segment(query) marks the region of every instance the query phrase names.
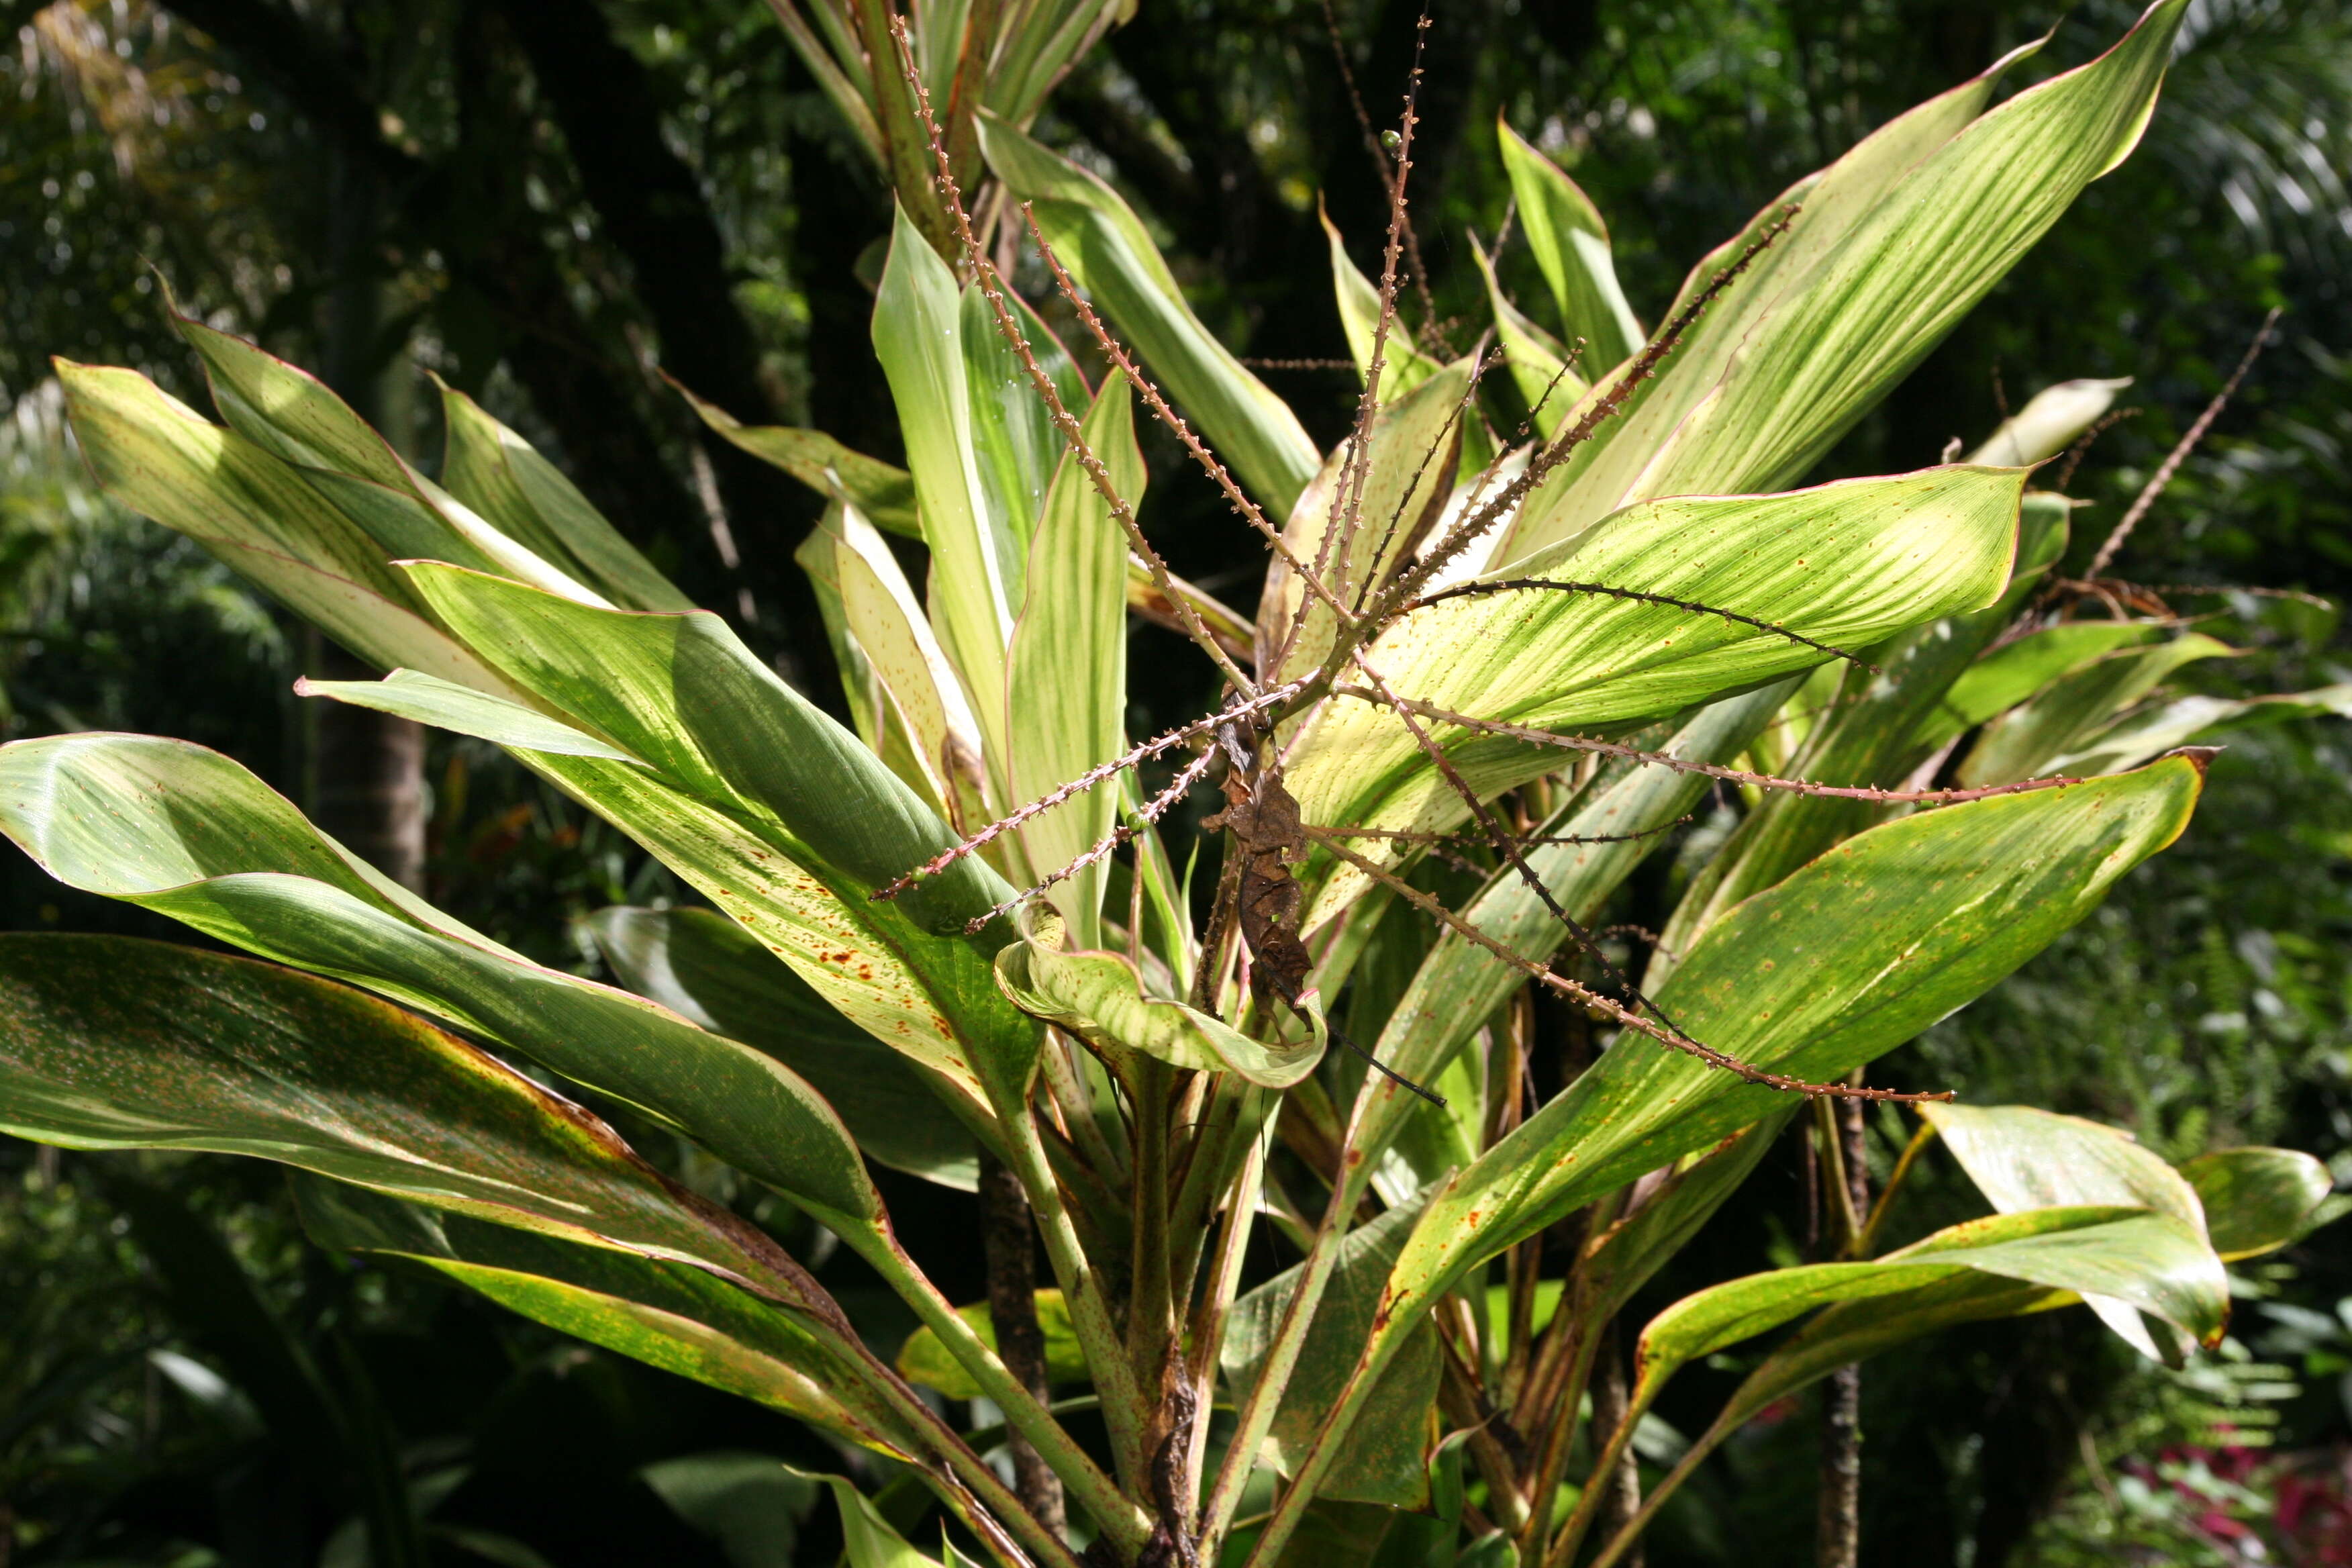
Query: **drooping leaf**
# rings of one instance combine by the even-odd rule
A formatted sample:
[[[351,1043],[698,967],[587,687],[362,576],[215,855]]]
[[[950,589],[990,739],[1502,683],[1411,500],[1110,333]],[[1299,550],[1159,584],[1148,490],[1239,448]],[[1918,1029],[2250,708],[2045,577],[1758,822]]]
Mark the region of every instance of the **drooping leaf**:
[[[1645,1409],[1672,1372],[1690,1360],[1824,1305],[1826,1309],[1779,1347],[1748,1377],[1645,1504],[1643,1519],[1723,1441],[1762,1408],[1835,1370],[1954,1324],[2047,1310],[2077,1300],[2080,1292],[2124,1292],[2158,1313],[2186,1315],[2185,1332],[2219,1334],[2227,1298],[2209,1290],[2210,1250],[2171,1218],[2140,1210],[2093,1207],[2035,1209],[1954,1226],[1876,1262],[1805,1266],[1736,1280],[1685,1300],[1655,1319],[1643,1335],[1633,1408]]]
[[[1594,375],[1620,363],[1646,338],[1617,280],[1607,227],[1597,209],[1569,175],[1498,117],[1497,134],[1523,232],[1558,305],[1564,335],[1569,340],[1583,339],[1588,350],[1583,363]]]
[[[1270,1044],[1253,1038],[1213,1016],[1173,999],[1147,995],[1132,962],[1123,954],[1097,951],[1061,952],[1055,924],[1048,920],[1037,938],[1020,938],[1001,950],[996,958],[997,983],[1015,1006],[1086,1039],[1116,1066],[1136,1051],[1188,1070],[1233,1073],[1265,1088],[1287,1089],[1304,1078],[1321,1058],[1328,1038],[1319,1010],[1309,1007],[1315,1027],[1303,1041]]]
[[[972,1191],[978,1175],[974,1141],[940,1096],[953,1091],[845,1018],[740,924],[701,910],[613,907],[596,911],[586,921],[605,958],[624,984],[700,1026],[773,1056],[809,1081],[840,1116],[862,1150],[876,1162],[954,1187]]]
[[[101,734],[43,738],[0,748],[0,827],[61,881],[158,910],[251,952],[366,987],[457,1024],[666,1120],[745,1171],[855,1221],[871,1221],[881,1209],[845,1131],[814,1090],[775,1060],[627,994],[530,963],[404,894],[304,821],[291,805],[228,758],[184,742]]]
[[[1919,1110],[1995,1209],[2008,1215],[2053,1205],[2117,1205],[2142,1206],[2165,1216],[2189,1236],[2204,1238],[2207,1220],[2194,1188],[2179,1173],[2120,1130],[2024,1106],[1981,1107],[1928,1104]],[[2095,1292],[2085,1301],[2108,1327],[2151,1359],[2165,1359],[2165,1351],[2140,1324],[2138,1303]],[[2227,1285],[2219,1257],[2208,1258],[2202,1286],[2223,1302],[2220,1317],[2226,1318]]]
[[[1953,1226],[1877,1261],[1803,1265],[1737,1279],[1683,1299],[1659,1314],[1643,1331],[1636,1355],[1644,1395],[1681,1366],[1832,1303],[1900,1298],[1969,1271],[2076,1294],[2128,1292],[2134,1304],[2174,1321],[2200,1339],[2217,1341],[2226,1316],[2226,1289],[2214,1291],[2202,1241],[2168,1216],[2111,1205],[2030,1209]]]
[[[525,1316],[617,1352],[791,1415],[881,1452],[904,1457],[917,1450],[897,1417],[794,1318],[698,1268],[438,1214],[375,1192],[303,1172],[293,1184],[304,1228],[312,1240],[330,1248],[403,1257],[417,1261]]]
[[[1286,516],[1320,464],[1320,456],[1290,408],[1232,355],[1195,317],[1146,230],[1127,204],[1103,180],[1045,148],[1001,120],[983,114],[980,121],[981,142],[991,167],[1018,198],[1030,204],[1058,259],[1128,340],[1187,417],[1271,515]]]
[[[348,987],[266,964],[136,939],[72,934],[0,935],[0,1126],[14,1134],[75,1148],[187,1148],[268,1158],[490,1222],[695,1266],[746,1283],[785,1304],[817,1310],[813,1284],[764,1236],[667,1183],[597,1120],[424,1021]]]
[[[2182,1163],[2179,1171],[2198,1194],[2211,1244],[2225,1262],[2261,1256],[2294,1243],[2311,1228],[2335,1185],[2326,1166],[2305,1153],[2279,1148],[2247,1147],[2212,1151]]]

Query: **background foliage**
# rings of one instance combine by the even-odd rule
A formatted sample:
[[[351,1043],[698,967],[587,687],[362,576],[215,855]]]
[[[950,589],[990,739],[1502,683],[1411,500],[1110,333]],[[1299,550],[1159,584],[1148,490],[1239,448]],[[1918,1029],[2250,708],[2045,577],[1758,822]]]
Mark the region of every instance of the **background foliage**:
[[[0,99],[0,718],[10,737],[78,729],[163,730],[219,748],[303,800],[316,751],[287,684],[305,665],[302,632],[181,541],[100,501],[64,445],[45,354],[132,364],[196,399],[149,266],[201,315],[377,394],[384,418],[436,451],[418,372],[433,370],[554,453],[658,561],[794,670],[824,658],[792,555],[814,509],[775,476],[701,434],[655,364],[749,420],[816,424],[862,449],[895,456],[896,425],[866,340],[884,199],[762,5],[738,0],[16,1]],[[300,1249],[278,1178],[208,1160],[103,1163],[5,1145],[0,1166],[0,1558],[25,1563],[352,1563],[355,1465],[284,1451],[325,1387],[345,1443],[390,1442],[448,1561],[832,1561],[832,1511],[730,1455],[796,1456],[794,1430],[394,1271],[351,1271]],[[1825,465],[1827,474],[1916,468],[2054,379],[2131,374],[2137,414],[2105,436],[2077,482],[2095,538],[2221,381],[2265,309],[2288,308],[2280,343],[2133,545],[2131,576],[2352,591],[2351,7],[2327,0],[2210,0],[2195,11],[2150,136]],[[2327,1232],[2260,1270],[2265,1300],[2242,1301],[2233,1358],[2193,1374],[2144,1371],[2071,1316],[1984,1326],[1874,1365],[1865,1385],[1867,1562],[2065,1563],[2352,1561],[2344,1481],[2352,1264]],[[2055,22],[2051,68],[2077,64],[2137,7],[1980,0],[1462,0],[1435,8],[1415,206],[1443,320],[1483,318],[1463,232],[1494,237],[1508,192],[1488,128],[1497,112],[1569,166],[1609,217],[1634,308],[1654,321],[1691,259],[1774,193],[1885,119]],[[2352,1147],[2350,740],[2315,725],[2253,735],[2221,758],[2191,834],[2022,973],[1896,1060],[1913,1080],[2120,1121],[2168,1156],[2236,1141]],[[1286,0],[1146,0],[1040,122],[1134,196],[1236,352],[1278,362],[1341,354],[1317,197],[1372,272],[1381,203],[1320,6]],[[676,897],[665,876],[610,831],[472,742],[434,741],[428,886],[436,902],[537,958],[596,972],[570,920],[597,905]],[[1670,1514],[1652,1562],[1805,1561],[1813,1424],[1768,1411]],[[1248,604],[1259,562],[1205,484],[1147,436],[1155,530],[1180,572]],[[2249,650],[2221,678],[2282,691],[2347,678],[2332,618],[2252,601],[2221,632]],[[1794,1259],[1797,1163],[1777,1158],[1688,1255],[1711,1271]],[[1417,7],[1342,0],[1331,19],[1377,118],[1402,80]],[[59,889],[4,850],[0,928],[148,931],[149,917]],[[897,1207],[913,1251],[956,1300],[980,1295],[967,1216],[929,1192]],[[1268,370],[1328,445],[1352,401],[1344,372]],[[1712,1407],[1741,1367],[1693,1371],[1662,1414]],[[1143,732],[1207,695],[1144,686]],[[818,1270],[845,1302],[883,1301],[840,1257]],[[1524,247],[1504,253],[1505,282],[1532,299],[1541,288]],[[1637,1311],[1703,1281],[1669,1273]]]

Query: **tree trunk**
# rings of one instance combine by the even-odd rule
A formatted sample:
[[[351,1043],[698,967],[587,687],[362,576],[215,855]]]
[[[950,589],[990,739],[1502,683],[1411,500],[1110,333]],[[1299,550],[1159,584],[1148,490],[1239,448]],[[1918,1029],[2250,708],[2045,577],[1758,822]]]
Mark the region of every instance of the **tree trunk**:
[[[395,881],[421,892],[425,879],[424,731],[417,722],[339,702],[313,703],[311,814],[320,827]],[[374,254],[381,199],[375,172],[346,150],[331,153],[325,254],[331,272],[326,306],[324,366],[327,383],[404,455],[411,440],[405,425],[406,388],[391,383],[382,355],[382,288]],[[306,662],[328,679],[363,679],[381,673],[313,633],[306,641]],[[405,354],[394,353],[392,362],[404,370]]]
[[[999,1354],[1010,1373],[1043,1403],[1049,1397],[1044,1342],[1034,1306],[1034,1231],[1030,1206],[1018,1177],[994,1158],[982,1153],[979,1194],[982,1209],[990,1310]],[[1013,1464],[1015,1493],[1041,1523],[1058,1536],[1067,1532],[1063,1485],[1024,1437],[1008,1428],[1008,1445]]]

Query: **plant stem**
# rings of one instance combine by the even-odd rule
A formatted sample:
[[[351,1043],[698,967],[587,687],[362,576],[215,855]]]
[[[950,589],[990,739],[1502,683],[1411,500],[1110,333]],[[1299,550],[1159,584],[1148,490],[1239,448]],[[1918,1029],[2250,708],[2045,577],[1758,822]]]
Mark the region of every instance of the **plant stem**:
[[[1198,1496],[1205,1458],[1213,1386],[1227,1320],[1237,1294],[1255,1217],[1266,1149],[1265,1140],[1253,1131],[1237,1181],[1228,1189],[1228,1205],[1210,1264],[1208,1280],[1190,1320],[1189,1339],[1192,1348],[1189,1371],[1198,1411],[1185,1462],[1181,1495]]]
[[[1132,1550],[1149,1535],[1150,1521],[1052,1417],[1041,1398],[1015,1376],[916,1265],[892,1242],[843,1216],[835,1222],[819,1210],[815,1216],[831,1227],[896,1290],[982,1390],[1004,1414],[1006,1424],[1026,1442],[1109,1538]]]
[[[1278,1411],[1281,1395],[1294,1373],[1320,1300],[1337,1262],[1340,1242],[1346,1235],[1355,1203],[1350,1183],[1343,1179],[1334,1184],[1327,1208],[1256,1381],[1238,1412],[1232,1441],[1210,1497],[1203,1505],[1200,1535],[1202,1555],[1213,1561],[1230,1525],[1261,1446]]]
[[[1034,1294],[1034,1232],[1030,1207],[1017,1178],[992,1155],[982,1153],[979,1181],[989,1305],[999,1356],[1010,1375],[1044,1408],[1050,1397],[1043,1335],[1036,1316]],[[1008,1438],[1017,1494],[1045,1528],[1067,1533],[1063,1486],[1024,1431],[1015,1426]]]
[[[1073,1221],[1048,1163],[1038,1131],[1026,1105],[1007,1098],[992,1081],[990,1090],[1004,1131],[1008,1162],[1025,1188],[1051,1264],[1071,1310],[1072,1324],[1102,1401],[1102,1414],[1111,1439],[1116,1473],[1129,1489],[1144,1485],[1148,1458],[1140,1447],[1141,1415],[1123,1341],[1104,1295],[1100,1275],[1080,1245]]]
[[[1860,1366],[1856,1363],[1838,1368],[1832,1375],[1823,1407],[1817,1521],[1817,1563],[1820,1568],[1858,1568],[1860,1527]],[[1856,1257],[1867,1232],[1857,1216],[1870,1214],[1866,1139],[1861,1105],[1844,1100],[1830,1107],[1829,1148],[1835,1152],[1843,1214],[1846,1224],[1843,1256]]]
[[[1605,1446],[1614,1453],[1614,1461],[1605,1472],[1596,1468],[1587,1486],[1602,1492],[1602,1521],[1612,1534],[1624,1528],[1641,1510],[1641,1494],[1637,1458],[1631,1447],[1631,1436],[1639,1415],[1630,1408],[1620,1321],[1613,1317],[1598,1336],[1591,1426],[1596,1449]],[[1637,1541],[1625,1556],[1632,1568],[1642,1568],[1643,1554]]]

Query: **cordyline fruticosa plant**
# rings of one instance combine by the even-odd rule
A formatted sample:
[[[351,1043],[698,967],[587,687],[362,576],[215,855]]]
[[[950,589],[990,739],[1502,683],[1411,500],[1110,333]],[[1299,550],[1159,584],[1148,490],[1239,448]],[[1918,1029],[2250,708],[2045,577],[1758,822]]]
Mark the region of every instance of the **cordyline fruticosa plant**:
[[[2024,408],[1971,461],[1784,492],[2139,135],[2188,0],[2165,0],[2105,57],[1989,108],[2002,65],[1887,125],[1704,259],[1654,332],[1625,306],[1598,216],[1560,172],[1505,131],[1518,217],[1561,311],[1555,336],[1495,293],[1496,338],[1533,416],[1517,438],[1486,428],[1479,372],[1396,311],[1412,116],[1395,137],[1385,276],[1335,270],[1365,388],[1352,434],[1331,454],[1194,319],[1144,227],[1108,186],[983,110],[969,110],[998,226],[1022,223],[1109,367],[1093,385],[992,266],[945,135],[927,134],[943,230],[901,219],[878,289],[873,336],[903,422],[905,471],[807,434],[718,426],[822,488],[831,504],[803,552],[839,654],[854,729],[835,722],[677,592],[530,447],[455,392],[436,483],[304,374],[189,319],[224,428],[126,371],[60,364],[82,450],[110,494],[184,531],[390,675],[303,689],[491,741],[634,837],[714,908],[606,910],[593,924],[623,991],[530,963],[373,872],[229,759],[173,740],[75,733],[0,749],[0,826],[65,881],[164,912],[276,964],[91,935],[0,938],[0,1126],[65,1145],[245,1152],[298,1165],[305,1219],[328,1246],[407,1256],[581,1337],[786,1411],[930,1487],[963,1543],[1006,1563],[1617,1563],[1693,1467],[1765,1404],[1939,1326],[2083,1302],[2146,1352],[2174,1359],[2224,1331],[2227,1260],[2283,1246],[2316,1219],[2328,1180],[2300,1153],[2222,1150],[2177,1168],[2090,1122],[1865,1087],[1864,1068],[2016,969],[2187,823],[2206,753],[2170,749],[2229,723],[2336,707],[2336,693],[2233,704],[2153,696],[2168,671],[2224,649],[2124,584],[2053,584],[2068,506],[2028,483],[2107,406],[2112,384],[2070,383]],[[582,1085],[787,1196],[888,1281],[923,1325],[891,1362],[772,1236],[676,1184],[504,1056]],[[1795,1121],[1808,1118],[1828,1223],[1819,1260],[1702,1289],[1642,1328],[1628,1380],[1612,1322]],[[1272,554],[1254,622],[1170,576],[1141,526],[1136,402],[1179,430]],[[867,1162],[970,1189],[1018,1226],[987,1304],[947,1300],[898,1245]],[[1180,631],[1225,688],[1216,710],[1139,746],[1124,731],[1129,609]],[[1634,1436],[1662,1385],[1690,1360],[1788,1329],[1643,1500]],[[1626,878],[1726,783],[1748,804],[1654,937],[1591,931]],[[1997,1212],[1894,1248],[1904,1173],[1938,1138]],[[1222,790],[1214,876],[1180,872],[1155,824],[1196,783]],[[1910,1102],[1918,1134],[1874,1200],[1861,1165],[1863,1101]],[[845,1481],[836,1485],[857,1568],[923,1561]],[[1269,1279],[1247,1268],[1262,1227],[1301,1259]],[[923,59],[893,37],[919,122],[933,124]],[[892,531],[929,549],[927,592],[903,574]],[[1533,1027],[1539,992],[1566,1002],[1567,1042]],[[1053,1277],[1033,1295],[1024,1200]]]

